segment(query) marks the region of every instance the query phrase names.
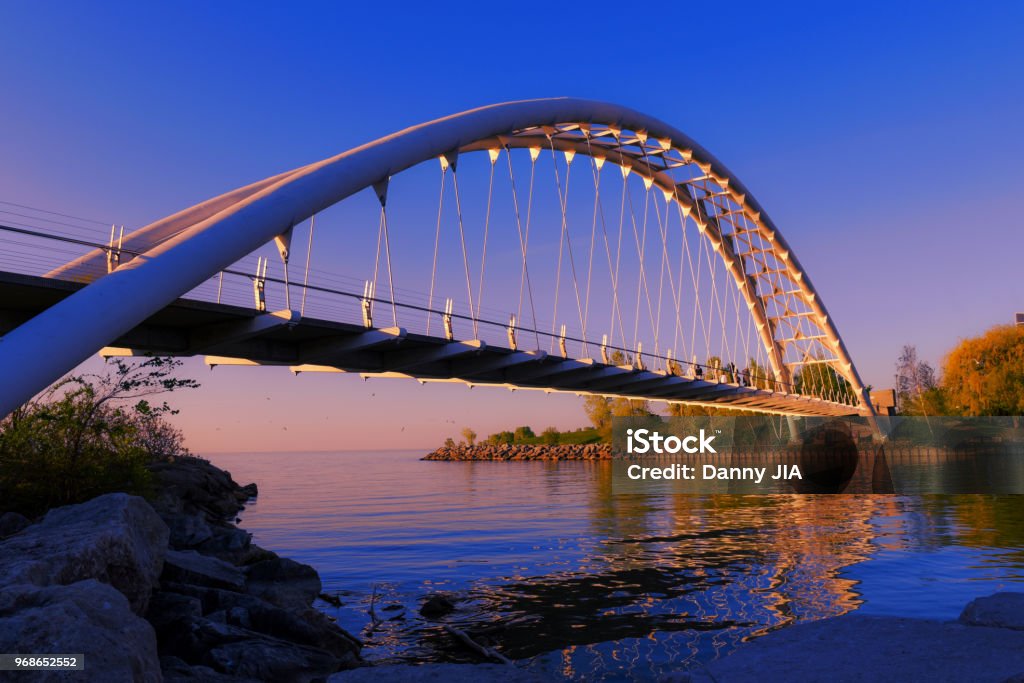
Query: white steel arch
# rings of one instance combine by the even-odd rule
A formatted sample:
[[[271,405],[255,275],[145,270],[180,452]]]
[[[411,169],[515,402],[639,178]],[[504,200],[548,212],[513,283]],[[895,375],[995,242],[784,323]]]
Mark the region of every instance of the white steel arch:
[[[561,98],[513,102],[484,107],[421,124],[329,158],[266,179],[209,200],[128,234],[122,248],[136,256],[108,274],[91,281],[107,254],[98,249],[47,275],[91,284],[12,331],[0,340],[0,415],[4,415],[119,336],[248,253],[288,232],[294,225],[356,193],[421,162],[444,155],[504,147],[548,147],[603,158],[647,177],[696,222],[730,272],[753,316],[777,381],[792,383],[792,367],[803,362],[826,362],[851,384],[863,414],[874,415],[869,396],[823,303],[783,236],[750,192],[720,161],[679,130],[647,115],[617,105],[579,99]],[[801,323],[806,320],[815,326],[812,336],[829,356],[786,361],[787,349],[810,337]],[[668,171],[683,164],[696,164],[702,172],[700,183],[677,182]],[[789,301],[800,301],[800,312]]]

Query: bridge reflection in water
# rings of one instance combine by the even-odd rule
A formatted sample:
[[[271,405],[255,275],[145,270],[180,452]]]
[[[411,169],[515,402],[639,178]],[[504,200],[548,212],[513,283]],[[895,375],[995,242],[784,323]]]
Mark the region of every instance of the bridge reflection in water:
[[[419,462],[411,452],[360,454],[249,454],[214,458],[240,478],[261,482],[261,500],[244,513],[243,524],[258,542],[318,567],[328,592],[343,591],[341,608],[323,607],[367,641],[369,658],[404,661],[469,661],[475,657],[446,634],[441,623],[453,625],[510,656],[545,670],[588,680],[653,680],[663,673],[722,656],[745,639],[798,622],[836,616],[856,609],[949,619],[970,599],[1021,581],[1024,564],[1024,512],[1013,496],[625,495],[616,492],[612,462]],[[417,612],[424,594],[446,590],[465,600],[442,622],[423,619]],[[376,611],[386,622],[370,633],[367,612],[376,585]]]

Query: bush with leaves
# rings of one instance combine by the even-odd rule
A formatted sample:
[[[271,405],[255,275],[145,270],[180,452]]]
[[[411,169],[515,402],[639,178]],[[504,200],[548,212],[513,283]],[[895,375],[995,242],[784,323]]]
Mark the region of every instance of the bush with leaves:
[[[174,377],[182,362],[167,358],[149,358],[143,361],[114,360],[108,373],[68,376],[0,422],[0,512],[14,510],[33,517],[53,507],[81,502],[104,493],[119,491],[148,495],[151,483],[146,465],[158,458],[189,455],[180,432],[166,421],[166,416],[177,413],[164,401],[154,405],[149,398],[181,389],[197,387],[196,381]]]

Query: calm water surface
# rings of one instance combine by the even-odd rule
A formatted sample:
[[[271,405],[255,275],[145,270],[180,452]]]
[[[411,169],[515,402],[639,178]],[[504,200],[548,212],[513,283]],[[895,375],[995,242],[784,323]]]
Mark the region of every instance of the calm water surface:
[[[1024,502],[1018,496],[768,496],[618,495],[613,492],[609,462],[422,462],[417,452],[223,454],[209,456],[242,483],[258,482],[260,498],[242,514],[242,523],[258,544],[317,568],[327,592],[340,596],[342,606],[318,605],[367,642],[366,658],[381,661],[473,661],[473,657],[417,611],[424,595],[446,591],[459,597],[458,610],[445,619],[524,664],[569,678],[592,680],[644,680],[725,654],[743,640],[790,624],[842,614],[849,611],[953,619],[971,598],[1005,589],[1024,589]],[[371,628],[371,602],[380,624]]]

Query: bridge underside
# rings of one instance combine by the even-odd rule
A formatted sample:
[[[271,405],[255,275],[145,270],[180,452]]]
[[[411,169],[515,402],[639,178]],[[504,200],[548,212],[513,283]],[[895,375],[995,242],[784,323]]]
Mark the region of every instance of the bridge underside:
[[[404,377],[426,382],[460,382],[465,384],[648,400],[770,413],[818,416],[837,416],[855,414],[856,408],[815,398],[715,381],[708,381],[635,367],[611,365],[589,358],[567,358],[553,354],[496,347],[475,340],[459,341],[406,333],[402,328],[368,329],[357,325],[300,317],[294,311],[259,313],[249,308],[184,299],[179,299],[120,337],[100,353],[106,356],[158,355],[177,356],[204,356],[209,365],[265,365],[289,367],[293,372],[347,372],[369,377]],[[84,285],[54,279],[6,273],[0,276],[0,336],[6,333],[79,289]]]

